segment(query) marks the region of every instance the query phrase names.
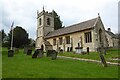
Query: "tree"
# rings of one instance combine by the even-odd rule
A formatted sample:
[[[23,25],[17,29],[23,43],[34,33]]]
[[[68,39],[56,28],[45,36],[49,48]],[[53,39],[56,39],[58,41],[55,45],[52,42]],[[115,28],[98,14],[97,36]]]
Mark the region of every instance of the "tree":
[[[60,20],[60,16],[58,16],[58,14],[53,10],[53,11],[49,13],[52,14],[53,14],[54,18],[54,29],[56,30],[62,28],[62,21]]]
[[[29,44],[28,33],[27,34],[26,30],[19,26],[16,26],[13,30],[13,46],[17,48],[24,46],[28,44]],[[11,41],[11,30],[9,34],[8,33],[9,37],[9,44]]]
[[[1,34],[2,32],[2,43],[3,41],[6,36],[6,32],[5,34],[4,30],[3,28],[0,32]]]

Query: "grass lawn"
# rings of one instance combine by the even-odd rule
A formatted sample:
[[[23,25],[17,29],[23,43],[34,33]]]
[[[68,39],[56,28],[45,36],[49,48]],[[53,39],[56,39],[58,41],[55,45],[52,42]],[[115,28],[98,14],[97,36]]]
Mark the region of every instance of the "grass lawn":
[[[94,63],[82,61],[68,59],[58,58],[55,60],[51,60],[51,58],[43,56],[45,57],[42,58],[32,59],[32,57],[24,54],[22,50],[18,53],[13,56],[15,57],[8,58],[7,55],[7,49],[3,48],[2,53],[2,77],[5,78],[118,78],[118,66],[110,65],[106,68],[104,67],[99,63]]]
[[[1,51],[2,49],[0,47],[0,78],[2,78],[2,56]]]
[[[88,56],[88,54],[83,55],[81,54],[73,54],[73,52],[66,52],[62,54],[58,54],[61,56],[75,57],[78,58],[85,58],[89,59],[100,60],[99,54],[96,52],[90,52]],[[114,57],[118,57],[119,56],[120,57],[118,54],[119,52],[120,54],[120,50],[116,49],[111,49],[107,51],[106,55],[104,55],[104,56],[106,60],[106,61],[113,62],[118,62],[118,60],[111,60],[113,56]]]

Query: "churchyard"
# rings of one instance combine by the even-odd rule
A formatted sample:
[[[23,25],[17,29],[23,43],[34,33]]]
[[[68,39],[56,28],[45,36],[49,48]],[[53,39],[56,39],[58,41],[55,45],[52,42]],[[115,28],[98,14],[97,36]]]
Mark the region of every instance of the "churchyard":
[[[13,57],[8,57],[8,49],[6,48],[2,48],[2,78],[118,78],[118,69],[120,66],[114,65],[112,65],[108,64],[108,67],[103,67],[103,65],[101,63],[89,62],[77,60],[70,59],[57,57],[58,58],[54,60],[53,61],[51,57],[46,57],[45,53],[41,56],[40,54],[39,57],[35,58],[31,55],[27,55],[25,54],[23,49],[20,49],[19,52],[15,53]],[[80,58],[84,58],[91,59],[100,60],[99,55],[95,52],[90,52],[88,56],[88,54],[83,55],[81,54],[75,54],[70,52],[66,52],[64,53],[58,54],[58,56],[67,56]],[[118,57],[118,50],[113,50],[115,49],[108,51],[105,57],[106,61],[116,62],[118,61],[111,60],[112,58],[117,57]],[[33,55],[34,51],[34,49],[32,52]]]

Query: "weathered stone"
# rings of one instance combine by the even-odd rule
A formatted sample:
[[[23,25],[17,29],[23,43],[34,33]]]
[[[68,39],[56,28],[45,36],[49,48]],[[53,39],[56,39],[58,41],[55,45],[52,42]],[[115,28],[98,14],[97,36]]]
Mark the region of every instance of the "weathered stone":
[[[48,50],[47,53],[46,57],[47,55],[47,57],[51,57],[52,51],[54,50]]]
[[[51,58],[52,56],[52,60],[55,60],[57,57],[57,53],[54,49],[52,52]]]
[[[27,51],[27,55],[31,55],[32,53],[32,49],[28,49]]]
[[[36,56],[40,58],[43,57],[43,50],[41,49],[36,50],[38,51],[38,56]]]
[[[100,53],[100,58],[102,63],[104,67],[107,67],[107,64],[105,59],[103,55]]]
[[[39,53],[36,49],[34,53],[32,56],[32,58],[37,58],[37,56]]]
[[[14,55],[14,51],[12,50],[8,50],[8,57],[13,57]]]

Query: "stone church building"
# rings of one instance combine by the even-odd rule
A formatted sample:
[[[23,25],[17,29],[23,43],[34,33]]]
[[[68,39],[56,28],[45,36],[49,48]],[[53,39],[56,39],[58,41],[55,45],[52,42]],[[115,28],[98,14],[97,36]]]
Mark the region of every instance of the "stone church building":
[[[53,49],[57,51],[59,51],[61,48],[63,51],[72,50],[70,51],[75,51],[75,48],[79,46],[82,47],[83,51],[86,51],[88,47],[90,51],[96,51],[98,47],[101,47],[101,43],[104,47],[106,47],[108,46],[107,39],[105,33],[106,35],[105,31],[106,32],[100,16],[99,13],[97,17],[80,23],[74,24],[70,26],[56,30],[54,30],[54,19],[53,14],[49,14],[48,12],[43,9],[43,11],[39,13],[38,11],[37,14],[37,29],[36,48],[41,48],[45,51]]]

